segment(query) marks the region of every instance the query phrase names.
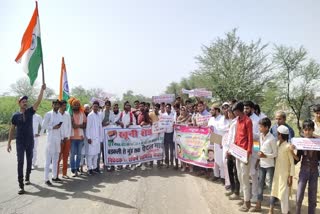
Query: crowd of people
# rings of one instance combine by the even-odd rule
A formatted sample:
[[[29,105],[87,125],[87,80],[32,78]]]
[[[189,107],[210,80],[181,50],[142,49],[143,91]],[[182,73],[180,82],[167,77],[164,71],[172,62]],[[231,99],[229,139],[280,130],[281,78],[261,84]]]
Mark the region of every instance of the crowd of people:
[[[66,100],[53,100],[52,105],[52,110],[46,113],[43,120],[39,115],[35,113],[41,101],[45,89],[44,85],[36,102],[32,107],[28,107],[28,97],[24,96],[19,99],[20,112],[15,113],[12,118],[12,124],[9,135],[8,152],[11,152],[11,142],[15,128],[18,168],[19,195],[24,193],[24,185],[30,185],[30,170],[37,168],[37,151],[38,137],[45,131],[47,135],[47,139],[45,151],[44,180],[47,185],[52,186],[52,182],[62,182],[61,178],[70,179],[68,172],[68,161],[70,164],[71,176],[76,178],[80,174],[92,175],[101,173],[105,169],[109,171],[122,170],[123,166],[100,166],[105,158],[103,143],[103,128],[111,125],[126,128],[137,126],[149,126],[158,121],[162,115],[173,118],[174,124],[201,127],[208,127],[215,133],[224,137],[223,144],[214,143],[213,148],[208,150],[214,151],[214,169],[206,169],[181,162],[176,158],[174,138],[174,126],[166,127],[163,136],[164,140],[163,144],[164,148],[163,160],[156,161],[157,167],[174,167],[177,171],[180,167],[182,172],[189,171],[198,175],[205,175],[214,182],[224,185],[226,190],[225,194],[229,200],[239,200],[240,211],[247,212],[261,212],[261,205],[265,191],[270,191],[270,208],[269,213],[273,213],[275,202],[280,201],[282,213],[289,213],[289,198],[295,172],[295,164],[301,162],[296,199],[296,213],[301,213],[301,208],[306,186],[308,183],[308,213],[311,214],[316,212],[319,169],[320,151],[297,150],[290,140],[295,136],[294,130],[286,123],[286,113],[282,111],[276,112],[275,118],[269,118],[261,112],[259,105],[249,101],[238,101],[234,100],[209,106],[198,98],[195,104],[190,98],[184,102],[181,97],[177,97],[174,103],[148,103],[136,100],[132,105],[126,101],[123,105],[123,111],[119,111],[119,104],[106,100],[103,107],[97,100],[90,104],[81,105],[79,99],[73,98]],[[302,125],[302,136],[306,138],[320,137],[320,105],[314,105],[314,120],[305,120]],[[247,163],[231,155],[230,148],[233,143],[247,152]],[[124,167],[133,170],[140,166],[143,171],[146,167],[153,167],[153,161]],[[209,120],[204,124],[197,124],[198,117],[209,116]],[[26,154],[27,166],[25,178],[23,174],[24,153]],[[70,113],[66,110],[69,102],[71,109]],[[60,164],[62,164],[62,175],[60,179]],[[52,169],[52,179],[50,179],[50,164]],[[277,121],[272,126],[271,119]],[[252,202],[256,206],[251,206]]]

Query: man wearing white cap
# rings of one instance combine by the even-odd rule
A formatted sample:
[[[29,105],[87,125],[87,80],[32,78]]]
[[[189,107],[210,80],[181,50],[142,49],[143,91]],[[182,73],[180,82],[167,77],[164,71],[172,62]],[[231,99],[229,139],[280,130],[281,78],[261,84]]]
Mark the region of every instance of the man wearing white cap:
[[[290,144],[288,143],[289,135],[289,129],[285,125],[281,125],[277,128],[278,136],[278,155],[276,159],[275,171],[274,174],[271,193],[270,208],[269,213],[273,213],[274,204],[275,202],[275,198],[278,198],[281,202],[281,209],[282,213],[289,213],[289,199],[290,189],[292,185],[292,178],[295,172],[294,171],[295,169],[293,156],[290,150]]]

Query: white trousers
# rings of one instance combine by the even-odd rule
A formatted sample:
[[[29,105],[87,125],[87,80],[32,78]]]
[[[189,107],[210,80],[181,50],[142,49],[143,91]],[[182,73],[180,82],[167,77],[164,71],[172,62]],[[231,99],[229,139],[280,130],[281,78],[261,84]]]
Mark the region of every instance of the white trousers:
[[[281,212],[287,214],[289,211],[289,188],[287,185],[286,187],[284,195],[285,194],[284,200],[280,200],[281,206]]]
[[[36,165],[37,159],[37,151],[38,141],[39,137],[34,137],[34,145],[33,152],[32,165]]]
[[[230,186],[231,185],[229,175],[227,163],[227,159],[224,159],[223,163],[224,162],[223,166],[224,170],[225,182],[225,186]]]
[[[98,155],[89,155],[87,156],[88,166],[88,170],[92,170],[97,168],[97,163]]]
[[[256,157],[252,156],[250,160],[250,175],[252,182],[252,187],[251,191],[252,195],[252,199],[257,200],[258,198],[258,184],[259,186],[258,180],[259,174],[259,170],[256,170],[255,166],[257,159]]]
[[[250,166],[250,161],[249,159],[248,164],[243,163],[243,162],[238,159],[236,161],[236,165],[238,177],[240,183],[240,187],[243,192],[244,197],[244,201],[246,202],[250,201],[250,184],[249,180]]]
[[[214,144],[214,155],[215,161],[214,172],[214,176],[217,177],[225,178],[224,173],[224,167],[222,158],[223,156],[223,151],[221,147],[222,146],[218,144]]]
[[[50,165],[52,162],[52,178],[57,178],[57,172],[58,166],[59,154],[61,153],[57,153],[46,151],[45,164],[44,168],[45,176],[45,181],[48,181],[49,179],[49,175]]]

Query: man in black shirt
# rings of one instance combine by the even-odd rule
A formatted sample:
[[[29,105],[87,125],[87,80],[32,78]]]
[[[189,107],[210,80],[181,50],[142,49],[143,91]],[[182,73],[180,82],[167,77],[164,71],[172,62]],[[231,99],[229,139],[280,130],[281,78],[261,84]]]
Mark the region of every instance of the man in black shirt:
[[[30,185],[30,177],[32,161],[33,154],[34,140],[33,135],[34,137],[33,130],[33,116],[38,108],[40,104],[43,97],[44,90],[46,89],[46,85],[43,83],[40,93],[36,102],[32,107],[28,108],[28,97],[24,96],[20,97],[18,101],[20,109],[20,111],[15,113],[12,118],[12,124],[10,128],[8,141],[7,150],[10,153],[12,149],[11,146],[11,142],[16,128],[16,149],[17,153],[18,173],[18,180],[20,188],[18,194],[24,194],[24,182],[23,184],[24,177],[23,173],[24,157],[24,153],[26,153],[27,166],[25,179],[26,185]]]

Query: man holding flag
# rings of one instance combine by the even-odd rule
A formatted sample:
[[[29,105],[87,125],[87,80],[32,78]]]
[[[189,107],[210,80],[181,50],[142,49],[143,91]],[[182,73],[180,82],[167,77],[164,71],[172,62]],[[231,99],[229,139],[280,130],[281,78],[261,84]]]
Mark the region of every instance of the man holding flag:
[[[16,146],[18,167],[18,180],[20,189],[18,194],[24,194],[24,177],[23,173],[24,157],[24,153],[26,153],[27,166],[25,179],[26,185],[30,185],[30,176],[32,164],[32,160],[34,144],[33,123],[33,116],[41,103],[46,85],[44,79],[44,73],[42,49],[41,45],[40,28],[37,3],[36,1],[36,7],[28,26],[23,36],[21,44],[21,48],[15,60],[18,63],[23,62],[23,69],[29,77],[31,85],[33,85],[38,75],[38,69],[42,63],[42,85],[40,93],[37,100],[32,107],[28,107],[28,96],[21,96],[18,101],[20,111],[15,113],[12,118],[12,124],[10,128],[7,149],[8,152],[12,152],[11,143],[13,137],[16,128]]]

